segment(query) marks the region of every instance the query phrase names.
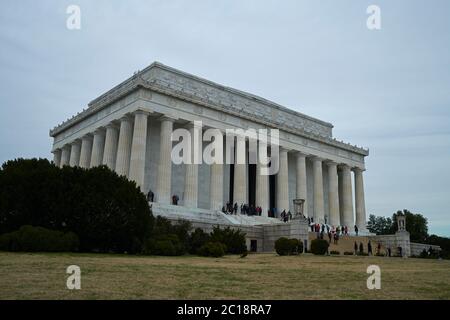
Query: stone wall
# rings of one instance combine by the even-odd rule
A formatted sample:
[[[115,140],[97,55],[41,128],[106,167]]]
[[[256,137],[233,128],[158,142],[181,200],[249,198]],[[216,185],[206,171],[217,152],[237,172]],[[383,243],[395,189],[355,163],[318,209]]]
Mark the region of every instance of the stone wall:
[[[374,242],[379,243],[385,248],[391,248],[392,255],[397,255],[397,251],[398,247],[402,247],[402,255],[407,257],[411,256],[410,243],[410,237],[409,232],[405,231],[397,232],[393,235],[384,235],[370,236],[369,239]]]
[[[411,255],[414,256],[419,256],[422,252],[424,250],[428,251],[430,247],[435,251],[439,251],[441,250],[440,246],[426,244],[416,243],[411,242],[410,245]]]

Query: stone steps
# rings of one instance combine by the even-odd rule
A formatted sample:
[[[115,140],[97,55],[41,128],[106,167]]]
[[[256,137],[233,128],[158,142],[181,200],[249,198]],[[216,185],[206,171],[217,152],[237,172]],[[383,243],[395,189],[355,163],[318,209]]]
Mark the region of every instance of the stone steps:
[[[224,212],[205,209],[193,208],[189,208],[181,206],[163,204],[155,203],[151,203],[154,216],[159,215],[174,220],[181,219],[214,224],[237,225],[253,226],[260,225],[270,225],[284,223],[275,218],[256,216],[240,215],[242,214],[230,215],[222,213]]]

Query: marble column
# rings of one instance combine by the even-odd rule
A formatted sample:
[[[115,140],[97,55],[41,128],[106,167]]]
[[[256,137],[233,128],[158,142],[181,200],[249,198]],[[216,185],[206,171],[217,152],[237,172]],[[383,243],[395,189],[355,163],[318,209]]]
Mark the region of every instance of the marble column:
[[[342,197],[343,203],[342,207],[343,211],[343,216],[344,220],[340,222],[342,226],[347,226],[349,230],[353,230],[354,225],[353,210],[352,184],[351,179],[351,170],[348,165],[344,164],[342,167],[342,189],[343,193]]]
[[[173,129],[173,124],[175,119],[165,116],[161,118],[160,146],[159,154],[158,173],[157,185],[156,194],[156,199],[158,203],[165,204],[170,204],[171,194],[171,180],[172,164],[171,155],[172,145],[171,136]]]
[[[90,163],[92,150],[92,137],[89,135],[87,135],[82,138],[81,146],[80,159],[80,164],[79,162],[80,167],[84,168],[88,168],[90,167]]]
[[[104,149],[105,139],[105,135],[103,131],[104,130],[98,129],[94,131],[93,136],[93,145],[91,158],[90,167],[92,168],[101,165],[102,163]]]
[[[102,163],[112,170],[115,170],[116,159],[118,139],[118,128],[113,124],[108,124],[106,127],[105,145],[104,150]]]
[[[72,141],[71,147],[69,165],[72,167],[78,166],[79,165],[80,157],[80,151],[81,147],[80,142],[81,141],[77,140],[73,142]]]
[[[256,166],[256,188],[255,201],[255,205],[261,207],[262,211],[261,216],[268,217],[268,211],[270,208],[269,184],[269,175],[261,175],[262,168],[269,167],[265,165],[261,164],[259,159]],[[259,141],[258,148],[262,147],[267,148],[266,144],[261,145]]]
[[[328,192],[329,214],[329,219],[328,224],[333,225],[331,226],[336,226],[340,225],[339,205],[338,190],[338,180],[337,167],[337,163],[330,161],[327,162],[328,170]]]
[[[296,152],[296,198],[305,200],[303,207],[303,213],[305,217],[308,217],[308,213],[307,192],[307,185],[306,162],[306,155],[300,152]]]
[[[61,155],[60,168],[61,168],[64,166],[69,165],[70,159],[70,153],[71,147],[67,145],[66,145],[62,147]]]
[[[183,203],[185,207],[194,208],[198,208],[198,176],[199,164],[194,162],[195,157],[198,163],[201,158],[202,151],[200,147],[202,144],[202,134],[201,127],[197,126],[193,123],[189,123],[188,128],[191,138],[190,163],[185,165],[185,172],[184,195],[184,201]],[[197,144],[198,150],[194,149],[194,144]],[[195,152],[198,154],[195,156]],[[212,200],[210,196],[211,202]]]
[[[119,138],[117,150],[117,157],[115,170],[118,175],[122,175],[128,177],[129,175],[130,163],[131,147],[133,127],[132,121],[130,117],[126,115],[120,119],[120,125]]]
[[[149,113],[141,110],[139,110],[134,113],[134,126],[132,142],[131,150],[130,163],[130,169],[129,174],[130,180],[134,180],[139,188],[143,191],[144,181],[145,167],[146,147],[147,133],[148,121],[148,117]]]
[[[223,197],[223,193],[224,165],[222,164],[215,163],[210,166],[211,170],[210,175],[210,210],[220,210],[224,205]]]
[[[340,224],[341,226],[344,220],[344,200],[343,194],[344,196],[343,185],[343,172],[341,167],[339,165],[338,168],[338,196],[339,202]]]
[[[288,150],[280,146],[279,153],[279,170],[276,176],[276,207],[279,215],[285,209],[287,213],[290,207],[289,204],[289,193],[288,170]]]
[[[364,192],[363,171],[365,170],[358,168],[354,168],[355,191],[355,201],[356,221],[356,225],[360,231],[366,231],[366,220],[365,199]]]
[[[317,157],[313,157],[313,164],[314,186],[314,192],[313,196],[314,202],[314,222],[321,223],[325,223],[324,214],[324,208],[323,185],[322,161],[323,160]]]
[[[61,153],[62,153],[61,149],[55,149],[53,152],[53,162],[56,167],[60,167],[61,159]]]
[[[245,151],[239,149],[238,151],[239,143],[235,143],[234,154],[235,159],[234,170],[233,198],[233,202],[238,204],[239,209],[241,204],[248,204],[248,177],[247,173],[248,165],[248,160],[247,147],[245,141],[244,143],[245,147]],[[241,164],[238,164],[237,161],[238,157],[241,159]],[[237,137],[238,138],[235,140],[244,139],[244,138]],[[238,156],[238,152],[240,155]]]

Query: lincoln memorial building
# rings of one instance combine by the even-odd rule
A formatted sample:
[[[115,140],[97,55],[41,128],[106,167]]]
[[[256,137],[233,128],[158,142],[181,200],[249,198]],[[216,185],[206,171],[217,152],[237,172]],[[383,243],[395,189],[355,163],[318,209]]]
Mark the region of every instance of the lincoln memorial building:
[[[54,139],[52,150],[55,166],[77,166],[88,168],[104,165],[135,182],[146,195],[151,190],[154,194],[154,201],[150,203],[154,214],[159,214],[173,219],[184,218],[199,224],[220,224],[246,227],[249,235],[259,241],[264,237],[258,234],[258,227],[266,225],[275,226],[282,224],[285,232],[288,224],[280,222],[279,215],[283,211],[295,213],[294,199],[303,199],[302,215],[312,218],[314,222],[323,223],[333,226],[347,226],[352,231],[356,225],[360,231],[366,230],[366,218],[364,184],[365,158],[368,154],[368,150],[335,139],[332,134],[333,124],[303,114],[257,96],[218,84],[155,62],[149,66],[92,101],[81,112],[50,130],[50,136]],[[171,159],[172,148],[177,142],[171,141],[171,133],[178,128],[185,128],[193,132],[195,128],[194,121],[202,121],[202,131],[213,127],[224,132],[228,129],[279,129],[279,171],[273,175],[260,175],[260,165],[248,163],[249,154],[245,154],[246,164],[174,164]],[[221,211],[227,202],[262,207],[261,214],[257,216],[238,214],[225,214]],[[171,202],[175,194],[179,199],[177,206]],[[203,142],[203,147],[209,143]]]

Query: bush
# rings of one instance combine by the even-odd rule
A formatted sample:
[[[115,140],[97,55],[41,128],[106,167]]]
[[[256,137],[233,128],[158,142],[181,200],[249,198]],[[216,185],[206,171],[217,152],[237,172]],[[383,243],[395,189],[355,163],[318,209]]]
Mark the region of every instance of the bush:
[[[189,240],[189,253],[194,254],[198,254],[198,250],[205,244],[209,241],[210,237],[209,235],[200,228],[196,228],[191,234]]]
[[[165,235],[160,235],[156,238],[150,238],[145,244],[144,248],[143,253],[149,255],[174,256],[184,255],[186,252],[184,243],[181,242],[176,234],[169,234]]]
[[[69,232],[65,233],[58,231],[53,231],[45,228],[26,225],[22,227],[18,230],[10,233],[6,233],[0,236],[0,250],[11,251],[18,251],[35,252],[39,251],[44,252],[62,252],[77,251],[79,246],[79,240],[76,234]]]
[[[110,170],[105,166],[88,169],[66,166],[61,169],[55,166],[45,159],[20,159],[4,163],[0,171],[0,234],[14,231],[25,225],[31,225],[64,232],[73,231],[79,236],[80,251],[120,252],[141,252],[143,244],[150,234],[152,227],[153,219],[145,196],[134,183]]]
[[[226,250],[226,246],[224,244],[217,242],[211,242],[211,241],[204,244],[200,249],[199,247],[198,253],[200,256],[211,257],[220,257],[224,256]]]
[[[345,255],[354,255],[354,252],[349,251],[345,251],[344,254]]]
[[[226,249],[225,253],[234,254],[241,254],[247,251],[245,236],[245,233],[244,233],[238,229],[234,230],[229,227],[222,229],[221,230],[219,226],[215,226],[210,236],[210,242],[219,242],[225,245]]]
[[[340,255],[340,252],[338,251],[332,250],[331,252],[330,250],[330,255]]]
[[[278,254],[282,256],[285,255],[295,255],[301,253],[303,250],[303,244],[297,239],[290,239],[283,237],[282,237],[275,241],[275,249]]]
[[[311,241],[311,246],[310,250],[313,254],[318,255],[324,255],[327,251],[329,245],[328,241],[321,239],[315,239]]]

